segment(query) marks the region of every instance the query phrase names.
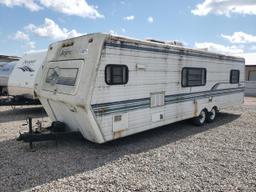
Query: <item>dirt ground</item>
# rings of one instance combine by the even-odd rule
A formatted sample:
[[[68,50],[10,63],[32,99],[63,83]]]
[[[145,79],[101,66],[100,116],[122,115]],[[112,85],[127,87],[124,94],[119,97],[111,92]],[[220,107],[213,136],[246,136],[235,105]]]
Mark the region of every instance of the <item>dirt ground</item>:
[[[45,126],[50,124],[50,120],[40,106],[24,107],[0,107],[0,191],[110,191],[256,191],[256,98],[246,98],[243,107],[233,107],[221,112],[214,123],[199,127],[192,126],[189,121],[183,121],[100,145],[79,139],[73,139],[57,142],[44,142],[35,144],[35,150],[31,151],[28,144],[16,141],[19,132],[27,131],[27,126],[22,126],[28,116],[34,117],[34,122],[38,120],[43,121]]]

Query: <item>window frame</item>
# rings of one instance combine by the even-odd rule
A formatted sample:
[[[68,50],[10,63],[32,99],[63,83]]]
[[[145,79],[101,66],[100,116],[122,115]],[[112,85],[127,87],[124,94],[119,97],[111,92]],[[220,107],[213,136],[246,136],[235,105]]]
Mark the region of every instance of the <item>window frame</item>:
[[[181,83],[182,87],[196,87],[205,86],[207,83],[207,68],[195,67],[184,67],[183,69],[182,67],[181,76]],[[190,69],[199,69],[204,71],[205,72],[205,76],[203,80],[204,80],[204,83],[199,85],[184,85],[183,78],[183,74],[184,70],[188,70]],[[186,79],[188,79],[188,75],[186,75]]]
[[[233,68],[230,72],[230,82],[229,80],[230,84],[239,84],[240,82],[240,70],[234,69]],[[238,80],[236,82],[232,82],[232,73],[233,71],[237,71],[238,73]]]
[[[115,64],[109,64],[105,66],[105,83],[108,85],[126,85],[128,83],[129,79],[129,69],[127,65]],[[126,74],[125,72],[126,76],[126,81],[122,83],[113,83],[112,77],[110,77],[110,82],[107,81],[107,68],[109,67],[124,67],[126,70]],[[111,71],[112,74],[112,69],[110,69]],[[110,74],[111,76],[113,75],[111,74]]]

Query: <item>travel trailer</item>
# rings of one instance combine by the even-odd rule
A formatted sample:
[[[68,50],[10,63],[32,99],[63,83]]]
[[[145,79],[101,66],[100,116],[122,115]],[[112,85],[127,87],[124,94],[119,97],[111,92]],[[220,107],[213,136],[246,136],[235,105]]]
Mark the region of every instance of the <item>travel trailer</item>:
[[[8,80],[11,73],[16,63],[15,61],[11,62],[1,62],[0,65],[0,94],[1,96],[5,96],[8,95],[7,87],[8,83]]]
[[[195,125],[202,125],[206,122],[214,121],[217,111],[227,107],[242,104],[244,97],[244,59],[236,57],[213,53],[206,51],[190,49],[179,45],[154,41],[143,41],[130,38],[98,33],[95,33],[54,43],[49,46],[47,55],[41,78],[37,78],[36,92],[47,113],[53,121],[62,122],[69,131],[79,131],[87,139],[93,142],[102,143],[179,121],[193,118]]]
[[[39,74],[40,77],[40,70],[43,64],[47,51],[41,51],[39,52],[25,53],[22,58],[18,61],[9,77],[8,86],[8,91],[9,95],[18,98],[32,99],[33,100],[37,99],[37,96],[35,95],[34,88],[36,78]]]

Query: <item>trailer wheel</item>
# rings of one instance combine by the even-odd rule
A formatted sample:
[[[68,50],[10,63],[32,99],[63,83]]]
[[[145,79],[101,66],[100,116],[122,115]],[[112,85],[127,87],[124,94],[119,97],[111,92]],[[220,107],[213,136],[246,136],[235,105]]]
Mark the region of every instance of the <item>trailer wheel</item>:
[[[197,126],[201,126],[204,125],[205,121],[206,122],[207,115],[207,111],[205,109],[201,111],[198,117],[196,117],[193,119],[193,123]]]
[[[217,111],[215,107],[213,107],[211,111],[207,113],[207,118],[206,119],[208,123],[210,123],[214,121],[215,120]]]

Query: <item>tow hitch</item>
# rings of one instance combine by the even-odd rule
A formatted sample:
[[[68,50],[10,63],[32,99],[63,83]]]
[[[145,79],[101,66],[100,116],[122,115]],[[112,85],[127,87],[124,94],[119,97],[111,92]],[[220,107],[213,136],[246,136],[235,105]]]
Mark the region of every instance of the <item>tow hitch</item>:
[[[32,118],[29,117],[27,120],[27,124],[24,125],[28,125],[29,131],[21,134],[21,132],[17,140],[18,141],[22,141],[26,143],[29,143],[31,150],[33,147],[33,142],[50,141],[50,140],[55,141],[57,142],[58,140],[67,138],[74,137],[82,138],[82,136],[80,132],[74,131],[67,131],[65,123],[57,121],[53,122],[52,123],[50,127],[42,128],[41,124],[39,121],[35,124],[37,124],[37,128],[34,130],[33,131]]]

